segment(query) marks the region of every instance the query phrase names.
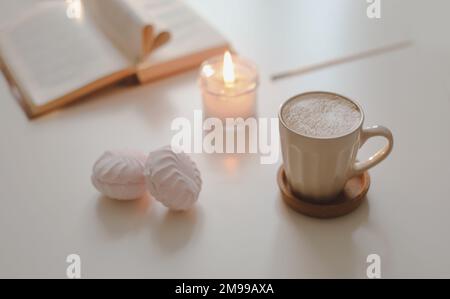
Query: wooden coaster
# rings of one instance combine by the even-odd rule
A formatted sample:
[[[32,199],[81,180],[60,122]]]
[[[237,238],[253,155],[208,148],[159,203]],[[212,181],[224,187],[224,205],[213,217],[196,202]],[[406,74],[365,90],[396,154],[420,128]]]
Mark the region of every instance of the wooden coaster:
[[[281,166],[278,172],[277,179],[278,183],[284,202],[297,212],[311,217],[320,218],[333,218],[342,216],[350,213],[359,207],[364,200],[370,185],[370,177],[367,171],[359,176],[352,178],[347,182],[343,191],[336,199],[326,203],[314,203],[305,199],[300,198],[293,194],[289,186],[283,166]]]

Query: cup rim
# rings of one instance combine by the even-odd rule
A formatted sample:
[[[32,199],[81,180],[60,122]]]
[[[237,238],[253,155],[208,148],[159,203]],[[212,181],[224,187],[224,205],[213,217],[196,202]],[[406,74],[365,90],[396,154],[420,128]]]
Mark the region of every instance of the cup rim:
[[[285,128],[292,133],[309,139],[316,140],[334,140],[346,137],[352,134],[361,129],[363,123],[365,118],[364,110],[363,110],[361,105],[356,101],[351,99],[346,96],[334,92],[324,91],[310,91],[295,95],[289,98],[283,103],[281,104],[279,109],[278,116],[279,120],[283,126]],[[303,134],[295,131],[288,127],[282,116],[282,112],[285,106],[290,102],[300,97],[311,95],[315,94],[323,94],[338,97],[348,101],[354,104],[358,109],[361,115],[360,121],[356,127],[352,130],[341,135],[325,137],[312,136]]]

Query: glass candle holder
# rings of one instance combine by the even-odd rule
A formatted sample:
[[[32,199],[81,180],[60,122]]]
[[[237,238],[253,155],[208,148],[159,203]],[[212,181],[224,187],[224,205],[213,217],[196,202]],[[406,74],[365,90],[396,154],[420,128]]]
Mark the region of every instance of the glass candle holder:
[[[246,119],[256,115],[257,89],[259,82],[258,72],[254,64],[236,55],[232,55],[227,52],[224,56],[218,56],[210,59],[204,62],[201,67],[199,80],[203,99],[203,111],[206,118],[213,117],[221,119],[222,121],[228,118],[242,118]]]

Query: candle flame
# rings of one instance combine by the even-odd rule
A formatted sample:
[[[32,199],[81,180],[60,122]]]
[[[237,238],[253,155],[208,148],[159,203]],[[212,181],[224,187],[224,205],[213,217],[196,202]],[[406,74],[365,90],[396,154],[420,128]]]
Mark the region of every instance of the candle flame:
[[[236,79],[235,75],[234,64],[232,58],[232,57],[229,51],[227,51],[224,56],[223,67],[223,77],[225,84],[229,85],[234,83]]]

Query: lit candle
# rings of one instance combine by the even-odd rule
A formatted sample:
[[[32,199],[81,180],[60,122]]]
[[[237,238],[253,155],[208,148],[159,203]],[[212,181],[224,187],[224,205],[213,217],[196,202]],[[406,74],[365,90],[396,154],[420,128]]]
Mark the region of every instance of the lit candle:
[[[227,118],[242,118],[246,119],[255,115],[256,111],[256,91],[258,84],[258,76],[256,68],[253,64],[235,55],[226,52],[224,56],[218,56],[204,62],[201,67],[200,78],[200,82],[203,98],[203,108],[205,117],[216,117],[224,120]]]

